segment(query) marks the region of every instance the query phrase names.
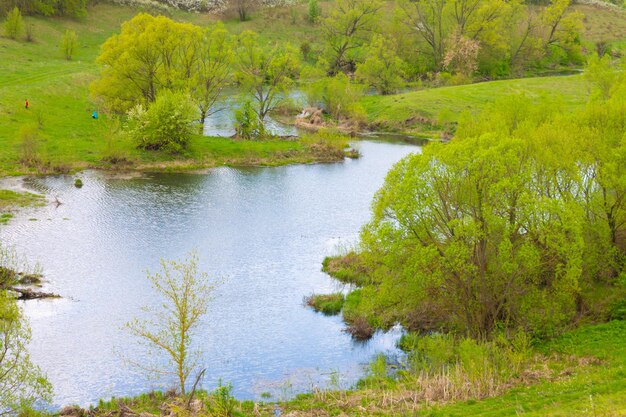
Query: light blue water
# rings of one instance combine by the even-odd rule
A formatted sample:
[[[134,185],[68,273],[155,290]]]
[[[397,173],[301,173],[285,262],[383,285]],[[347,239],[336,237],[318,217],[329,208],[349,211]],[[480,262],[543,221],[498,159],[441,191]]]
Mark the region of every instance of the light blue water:
[[[176,259],[196,248],[202,269],[226,282],[219,288],[195,340],[203,352],[201,364],[208,369],[202,385],[210,390],[219,379],[233,384],[237,398],[258,398],[262,392],[271,392],[275,399],[323,385],[331,372],[340,372],[343,387],[349,387],[362,372],[362,367],[376,352],[393,351],[398,333],[380,334],[367,343],[355,343],[344,331],[340,318],[322,316],[303,306],[302,300],[307,294],[339,290],[338,284],[320,271],[322,258],[355,243],[360,227],[369,220],[371,200],[392,164],[420,147],[402,144],[365,141],[357,143],[363,158],[340,163],[248,169],[217,168],[205,174],[160,174],[115,178],[99,172],[80,173],[85,187],[76,189],[71,176],[25,179],[26,186],[63,202],[58,208],[52,204],[25,212],[0,229],[0,240],[42,265],[48,283],[46,288],[64,296],[61,300],[28,301],[24,306],[33,330],[31,358],[46,371],[55,389],[54,407],[75,402],[86,406],[100,398],[137,394],[153,388],[174,387],[174,378],[150,379],[127,361],[145,362],[151,358],[121,327],[132,317],[141,316],[141,306],[157,302],[146,278],[146,269],[157,270],[159,258]]]

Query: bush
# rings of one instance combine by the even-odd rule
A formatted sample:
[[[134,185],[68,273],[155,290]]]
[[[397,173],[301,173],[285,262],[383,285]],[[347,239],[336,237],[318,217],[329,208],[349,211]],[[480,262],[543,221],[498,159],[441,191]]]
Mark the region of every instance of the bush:
[[[321,10],[317,0],[309,0],[308,5],[308,19],[310,23],[316,23],[319,19],[321,14]]]
[[[10,38],[15,40],[19,38],[22,34],[24,30],[24,22],[20,10],[15,6],[12,11],[8,13],[5,23],[4,27],[5,35]]]
[[[21,144],[20,155],[20,162],[27,167],[35,167],[41,162],[38,151],[38,146],[39,138],[36,129],[31,126],[24,126],[20,129],[19,136]]]
[[[323,77],[317,80],[310,85],[307,91],[308,100],[310,105],[321,107],[335,119],[346,118],[361,118],[364,112],[358,103],[363,94],[363,88],[350,82],[349,77],[342,73],[340,73],[332,77]]]
[[[25,40],[28,42],[33,42],[35,41],[34,32],[34,26],[32,23],[25,25]]]
[[[220,380],[217,387],[213,390],[205,401],[205,405],[211,416],[220,417],[229,417],[234,415],[237,401],[232,394],[232,384],[222,385],[222,381]]]
[[[167,91],[162,91],[147,110],[140,104],[128,112],[131,124],[130,133],[139,148],[147,150],[162,150],[172,153],[179,153],[187,146],[194,131],[194,122],[196,118],[196,110],[186,94]]]
[[[60,50],[63,56],[67,60],[71,60],[77,48],[78,44],[78,40],[77,36],[75,32],[70,30],[66,30],[61,40],[60,46]]]
[[[235,110],[236,130],[236,134],[240,139],[250,140],[256,138],[261,138],[265,136],[265,131],[263,123],[261,123],[257,114],[254,110],[251,102],[248,100],[243,103],[241,107]]]

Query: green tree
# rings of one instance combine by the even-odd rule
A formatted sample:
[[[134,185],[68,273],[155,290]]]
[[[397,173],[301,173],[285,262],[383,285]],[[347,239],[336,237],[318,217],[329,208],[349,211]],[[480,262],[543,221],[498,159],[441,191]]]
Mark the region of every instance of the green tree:
[[[175,376],[178,381],[180,393],[184,396],[186,392],[186,382],[192,371],[197,368],[200,353],[193,347],[193,338],[196,331],[207,311],[215,285],[210,283],[207,273],[198,272],[198,256],[192,252],[183,262],[161,260],[161,271],[148,276],[153,288],[162,299],[162,304],[152,308],[147,307],[143,309],[151,316],[144,320],[136,319],[126,324],[126,328],[142,342],[146,345],[149,351],[165,355],[171,365],[171,369],[164,369],[138,364],[148,371]]]
[[[91,93],[113,111],[124,113],[137,104],[147,106],[154,101],[161,90],[186,90],[190,81],[194,75],[194,69],[199,68],[196,60],[200,54],[196,48],[201,45],[202,33],[200,28],[190,24],[178,23],[162,16],[154,17],[147,14],[139,14],[122,25],[121,34],[111,36],[103,45],[96,62],[102,66],[101,77],[91,85]]]
[[[319,5],[317,0],[309,0],[308,5],[308,19],[310,23],[317,23],[320,17],[321,13],[321,9]]]
[[[229,34],[222,25],[217,25],[212,28],[205,30],[196,47],[197,58],[189,84],[192,98],[200,110],[200,120],[202,121],[213,112],[214,107],[224,88],[230,82],[232,75],[231,63],[233,59],[232,42]]]
[[[31,406],[37,401],[51,401],[52,389],[41,370],[32,363],[29,357],[27,349],[31,336],[27,321],[14,299],[4,290],[0,290],[0,415],[16,415],[22,407]]]
[[[394,92],[403,84],[403,70],[404,62],[397,56],[395,45],[389,40],[379,35],[374,37],[369,49],[368,57],[363,63],[357,65],[356,77],[363,81],[368,85],[375,88],[381,94],[389,94]]]
[[[283,48],[275,47],[267,50],[259,45],[258,37],[254,32],[246,31],[239,36],[239,47],[236,53],[236,59],[237,68],[236,77],[242,87],[251,97],[260,123],[263,124],[268,114],[284,100],[298,75],[299,67],[298,52],[290,46]]]
[[[159,93],[155,102],[150,104],[147,109],[142,105],[137,106],[128,113],[131,123],[130,133],[139,148],[147,150],[162,150],[172,153],[181,152],[187,145],[194,131],[194,124],[197,112],[187,94],[165,90]]]
[[[327,71],[328,75],[333,75],[339,72],[349,72],[354,71],[356,64],[355,52],[369,40],[372,32],[377,27],[377,15],[383,4],[378,0],[338,0],[336,7],[332,9],[328,17],[322,21],[322,30],[324,35],[325,45],[324,57],[328,64]]]
[[[63,56],[67,60],[72,60],[74,54],[78,46],[78,38],[75,32],[70,30],[66,30],[61,40],[60,46],[60,50]]]
[[[442,318],[438,325],[456,329],[478,338],[488,337],[498,326],[519,327],[541,336],[556,333],[574,317],[581,279],[584,247],[582,228],[583,211],[575,196],[579,179],[573,152],[569,150],[562,123],[544,106],[537,106],[529,100],[514,98],[497,104],[479,120],[468,120],[473,126],[463,126],[458,137],[448,144],[425,147],[422,155],[409,156],[391,170],[375,201],[373,221],[363,230],[362,244],[375,272],[372,279],[379,284],[373,295],[380,309],[392,304],[400,319],[406,321],[409,316],[414,326],[427,325],[436,317]]]
[[[24,30],[24,22],[20,10],[15,6],[7,16],[4,24],[4,28],[5,36],[15,40],[19,38],[22,34]]]

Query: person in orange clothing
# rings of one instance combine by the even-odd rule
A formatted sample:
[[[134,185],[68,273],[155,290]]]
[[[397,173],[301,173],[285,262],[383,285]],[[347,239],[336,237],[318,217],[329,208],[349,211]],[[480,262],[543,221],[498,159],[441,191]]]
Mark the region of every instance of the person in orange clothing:
[[[28,110],[29,108],[29,102],[27,98],[25,101],[25,109]]]

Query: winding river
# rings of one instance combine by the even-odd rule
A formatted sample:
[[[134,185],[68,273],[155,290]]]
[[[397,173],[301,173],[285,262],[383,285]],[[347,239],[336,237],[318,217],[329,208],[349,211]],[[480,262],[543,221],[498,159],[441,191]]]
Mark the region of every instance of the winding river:
[[[151,379],[129,362],[146,362],[146,352],[121,328],[130,318],[142,316],[141,306],[157,302],[146,278],[146,270],[157,271],[160,257],[176,259],[195,249],[200,257],[200,268],[225,282],[217,289],[208,314],[196,337],[207,372],[202,385],[210,390],[220,380],[233,384],[235,396],[244,400],[270,396],[278,400],[329,382],[348,388],[363,373],[363,366],[378,352],[394,352],[398,332],[377,335],[367,343],[354,342],[344,331],[340,317],[324,317],[303,306],[303,297],[314,292],[328,292],[343,289],[320,270],[323,257],[353,246],[361,226],[369,219],[372,198],[390,167],[404,156],[421,148],[401,143],[362,141],[356,143],[363,157],[343,163],[243,169],[217,168],[202,174],[157,174],[114,176],[98,172],[80,173],[85,186],[76,189],[72,176],[25,179],[23,186],[63,202],[25,211],[5,226],[0,226],[0,240],[41,265],[48,283],[44,287],[63,296],[60,300],[30,301],[23,304],[32,326],[31,358],[44,369],[55,389],[54,407],[72,403],[89,405],[101,398],[137,394],[152,389],[174,386],[174,379]]]

